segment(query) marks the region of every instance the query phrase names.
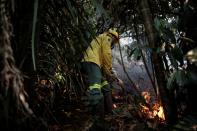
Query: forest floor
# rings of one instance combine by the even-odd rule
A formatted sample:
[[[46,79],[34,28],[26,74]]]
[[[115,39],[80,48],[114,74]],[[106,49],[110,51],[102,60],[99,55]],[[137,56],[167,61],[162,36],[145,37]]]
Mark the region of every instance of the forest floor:
[[[49,127],[51,131],[135,131],[147,131],[154,130],[165,131],[168,129],[164,121],[160,121],[158,118],[150,119],[133,103],[127,101],[128,103],[125,102],[125,99],[120,97],[119,100],[115,100],[113,104],[113,114],[111,115],[105,115],[104,119],[93,116],[88,114],[85,109],[82,105],[76,102],[66,102],[66,105],[64,105],[54,112],[54,116],[55,120],[51,123]]]
[[[88,115],[86,111],[82,109],[78,108],[77,108],[70,110],[62,110],[58,113],[54,113],[55,115],[56,121],[53,121],[49,126],[49,130],[52,131],[173,131],[196,131],[197,129],[197,117],[196,117],[189,115],[185,117],[182,118],[175,126],[171,127],[167,126],[164,121],[160,121],[160,120],[155,118],[153,119],[149,119],[144,116],[143,115],[140,111],[136,112],[135,106],[134,108],[132,104],[127,105],[127,106],[121,103],[118,104],[120,104],[118,108],[113,109],[113,114],[111,115],[106,115],[104,119],[100,119],[97,117],[90,115]]]
[[[75,99],[70,99],[68,94],[64,94],[61,90],[58,92],[54,91],[54,88],[48,87],[42,87],[38,86],[36,89],[36,94],[37,99],[33,105],[33,110],[37,112],[34,113],[41,116],[47,123],[46,125],[49,131],[154,131],[181,131],[179,130],[188,131],[196,131],[197,127],[197,115],[187,115],[179,117],[179,122],[172,127],[170,127],[165,123],[165,119],[160,119],[157,114],[154,118],[151,111],[155,108],[150,109],[150,105],[146,103],[144,104],[138,97],[137,99],[131,95],[125,95],[113,97],[113,111],[112,115],[107,115],[103,118],[96,117],[88,114],[84,106],[80,100]],[[74,94],[74,98],[77,96]]]

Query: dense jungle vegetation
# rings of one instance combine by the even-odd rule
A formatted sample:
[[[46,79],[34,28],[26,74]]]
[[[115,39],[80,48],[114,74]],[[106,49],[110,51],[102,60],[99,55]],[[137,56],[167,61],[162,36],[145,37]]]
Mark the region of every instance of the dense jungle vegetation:
[[[112,131],[147,130],[173,130],[177,131],[182,130],[186,131],[197,129],[197,110],[196,106],[197,94],[197,24],[196,18],[197,14],[197,0],[0,0],[0,130],[31,130],[35,131],[46,130],[54,131],[81,130],[108,130]],[[119,64],[122,69],[126,77],[123,81],[129,81],[124,83],[134,89],[132,93],[128,92],[119,94],[114,94],[114,104],[113,115],[105,117],[104,121],[100,121],[85,113],[85,108],[81,99],[87,88],[83,80],[80,70],[80,62],[84,51],[94,37],[112,27],[116,27],[120,34],[120,38],[129,38],[133,39],[124,46],[120,43],[118,52],[127,52],[126,57],[132,62],[142,61],[151,86],[152,91],[148,92],[137,84],[130,76],[127,71],[123,56],[119,58]],[[159,112],[162,113],[163,117],[159,117]]]

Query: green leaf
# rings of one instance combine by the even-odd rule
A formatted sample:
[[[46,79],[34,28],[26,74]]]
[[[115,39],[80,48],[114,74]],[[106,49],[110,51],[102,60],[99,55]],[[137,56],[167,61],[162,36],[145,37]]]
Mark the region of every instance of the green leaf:
[[[132,49],[128,56],[129,57],[131,57],[136,49],[135,47],[134,49]]]
[[[171,52],[169,52],[167,53],[170,61],[172,65],[175,69],[178,69],[178,64],[176,60],[173,56]]]
[[[183,63],[183,53],[181,49],[176,46],[171,50],[172,55],[174,58],[175,59],[181,63],[182,65]]]
[[[148,45],[147,44],[143,44],[143,45],[138,43],[135,41],[134,41],[130,44],[132,45],[127,46],[128,50],[132,50],[132,51],[137,48],[143,50],[148,50],[146,51],[152,52],[152,48]],[[129,52],[128,54],[130,54]],[[132,54],[133,54],[133,53],[132,52]]]
[[[165,40],[163,41],[174,43],[176,43],[176,40],[174,34],[170,29],[166,28],[165,28],[163,29],[162,30],[162,35],[163,33],[162,38]]]
[[[175,75],[176,77],[176,73],[173,73],[167,80],[167,87],[169,90],[173,90],[173,88],[174,90],[173,85],[176,79]]]
[[[155,18],[154,23],[155,27],[158,32],[160,36],[165,42],[169,42],[176,43],[175,35],[174,34],[169,25],[168,21],[166,20]]]
[[[187,77],[186,72],[182,70],[178,70],[176,73],[175,78],[176,76],[176,82],[179,86],[183,86],[186,82],[187,81]]]
[[[136,60],[140,60],[141,56],[141,49],[137,48],[136,47],[133,53],[133,58]]]
[[[157,18],[155,18],[154,21],[155,28],[159,31],[160,29],[160,20]]]
[[[176,84],[180,86],[184,86],[187,82],[189,78],[189,75],[186,71],[182,70],[178,70],[175,72],[168,78],[167,83],[167,88],[172,90],[173,89],[174,89],[173,85],[176,81]]]
[[[160,32],[165,28],[166,28],[167,23],[168,24],[166,20],[161,19],[157,18],[155,18],[154,21],[154,25],[158,32]]]

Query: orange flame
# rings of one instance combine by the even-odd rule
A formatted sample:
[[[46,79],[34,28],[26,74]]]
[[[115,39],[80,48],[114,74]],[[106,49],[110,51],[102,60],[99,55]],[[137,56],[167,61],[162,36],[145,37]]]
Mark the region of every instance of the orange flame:
[[[156,102],[152,109],[153,111],[153,115],[154,117],[158,116],[160,120],[165,120],[164,110],[162,106],[160,106],[162,105]]]
[[[156,101],[153,105],[151,108],[151,106],[149,107],[144,105],[140,103],[141,111],[144,115],[147,115],[145,116],[151,119],[158,117],[160,119],[158,120],[164,121],[165,119],[164,111],[162,105],[160,103]],[[151,97],[149,92],[142,92],[142,96],[143,96],[147,104],[151,103],[150,102]]]

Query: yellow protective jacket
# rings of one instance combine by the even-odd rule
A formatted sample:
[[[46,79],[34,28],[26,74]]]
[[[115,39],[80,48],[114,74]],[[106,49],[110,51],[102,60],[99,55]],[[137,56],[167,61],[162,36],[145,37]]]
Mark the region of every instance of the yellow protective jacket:
[[[103,69],[104,73],[109,74],[111,74],[112,70],[112,56],[111,45],[112,39],[108,33],[103,33],[98,36],[91,42],[89,47],[87,49],[85,53],[84,51],[84,59],[83,57],[82,62],[92,62],[96,64],[101,68]]]

